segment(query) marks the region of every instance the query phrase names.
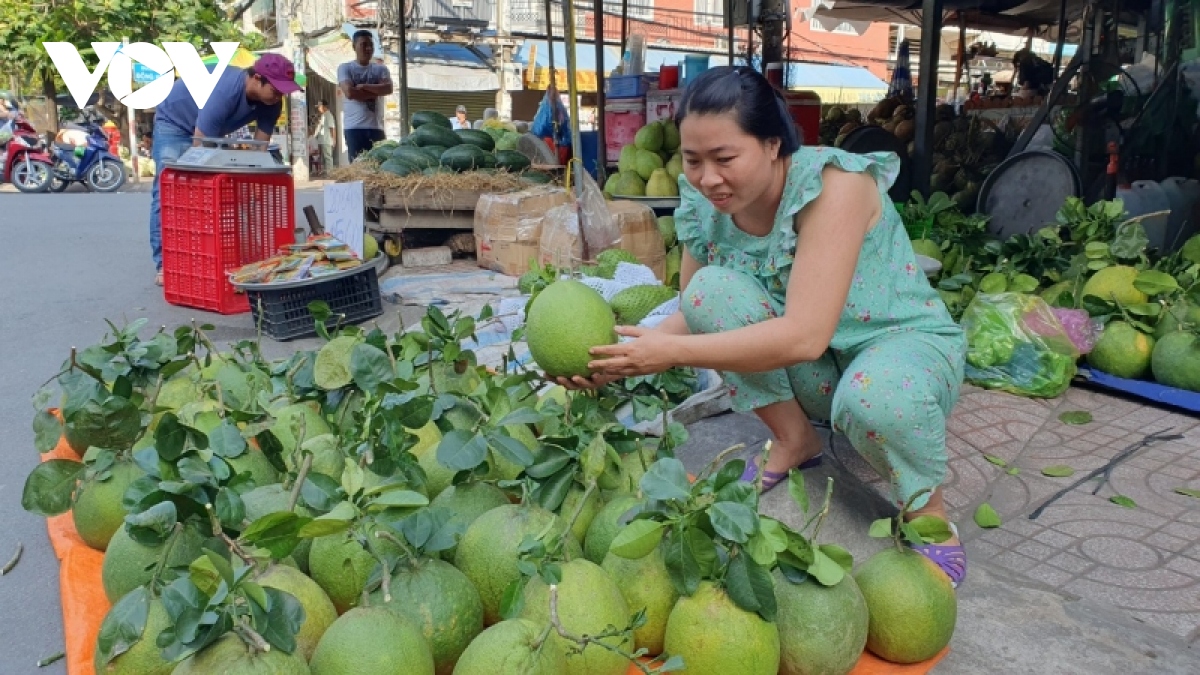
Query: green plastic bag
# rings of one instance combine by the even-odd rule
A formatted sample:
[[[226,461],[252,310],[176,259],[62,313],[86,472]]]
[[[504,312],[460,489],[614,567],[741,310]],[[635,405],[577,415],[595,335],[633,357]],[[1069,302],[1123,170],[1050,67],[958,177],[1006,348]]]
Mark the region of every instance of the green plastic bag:
[[[968,350],[965,374],[967,381],[984,388],[1001,390],[1024,396],[1051,398],[1061,395],[1069,386],[1076,373],[1080,352],[1047,303],[1039,297],[1020,293],[981,294],[976,295],[964,312],[961,322],[968,340]]]

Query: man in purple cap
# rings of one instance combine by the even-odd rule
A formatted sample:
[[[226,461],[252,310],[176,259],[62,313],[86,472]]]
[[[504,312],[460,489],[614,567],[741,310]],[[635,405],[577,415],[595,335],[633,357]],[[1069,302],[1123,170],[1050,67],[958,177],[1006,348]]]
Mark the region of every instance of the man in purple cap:
[[[160,211],[159,180],[164,162],[173,162],[189,148],[200,144],[200,139],[224,137],[251,122],[256,122],[255,140],[269,141],[281,112],[283,97],[300,90],[295,81],[295,71],[292,62],[281,55],[268,53],[261,56],[253,67],[244,70],[229,65],[222,73],[203,109],[199,108],[181,78],[176,80],[169,95],[155,110],[152,155],[156,170],[150,216],[150,240],[156,271],[156,284],[163,285]]]

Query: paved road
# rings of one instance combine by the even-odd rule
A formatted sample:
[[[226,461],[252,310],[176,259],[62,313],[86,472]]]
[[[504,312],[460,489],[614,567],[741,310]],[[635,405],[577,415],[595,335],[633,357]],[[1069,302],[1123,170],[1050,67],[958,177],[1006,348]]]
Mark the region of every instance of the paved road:
[[[6,239],[4,261],[0,268],[0,425],[0,566],[22,542],[26,550],[16,569],[0,578],[0,644],[0,673],[65,673],[63,662],[39,670],[35,665],[39,659],[63,651],[63,639],[57,578],[59,569],[47,538],[44,519],[25,512],[19,504],[25,477],[39,460],[33,449],[31,396],[59,367],[73,346],[83,347],[101,340],[107,328],[105,318],[118,325],[145,316],[152,325],[177,326],[196,316],[219,327],[214,336],[219,343],[254,336],[248,314],[225,317],[166,304],[154,282],[146,229],[149,198],[147,193],[90,194],[73,192],[59,195],[0,194],[0,229]],[[320,209],[320,191],[298,192],[296,214],[307,203]]]

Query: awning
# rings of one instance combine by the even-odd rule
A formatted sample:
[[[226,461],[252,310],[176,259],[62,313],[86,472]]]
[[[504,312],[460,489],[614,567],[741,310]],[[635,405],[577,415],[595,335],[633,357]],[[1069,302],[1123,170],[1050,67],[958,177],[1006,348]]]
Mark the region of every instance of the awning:
[[[788,89],[813,91],[820,97],[823,104],[857,104],[874,103],[887,96],[888,84],[864,68],[853,66],[805,63],[790,63],[787,68],[784,81]]]
[[[408,85],[410,89],[442,91],[494,91],[499,89],[499,77],[475,54],[461,45],[449,43],[428,44],[422,43],[411,43],[409,47],[408,70]],[[326,81],[337,83],[337,68],[343,63],[354,60],[355,56],[349,40],[339,39],[327,43],[311,46],[307,53],[307,66]],[[393,74],[393,80],[398,82],[398,56],[388,52],[386,61]]]
[[[525,40],[514,56],[515,61],[522,64],[525,69],[523,80],[527,89],[546,90],[550,84],[549,55],[546,40]],[[576,42],[576,90],[581,93],[595,93],[597,88],[595,44],[588,42]],[[553,42],[554,53],[555,79],[559,90],[563,92],[567,91],[567,77],[566,44],[557,40]],[[609,73],[621,64],[621,54],[617,48],[604,46],[605,74]]]

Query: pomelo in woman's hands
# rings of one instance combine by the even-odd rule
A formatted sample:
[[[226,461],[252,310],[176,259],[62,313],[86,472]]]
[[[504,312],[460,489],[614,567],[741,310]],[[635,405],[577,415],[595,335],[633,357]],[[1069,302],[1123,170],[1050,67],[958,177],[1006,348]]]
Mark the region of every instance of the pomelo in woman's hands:
[[[582,283],[574,280],[560,280],[550,285],[538,294],[529,309],[526,324],[526,338],[532,358],[547,375],[553,377],[592,376],[588,363],[593,360],[590,350],[595,346],[616,344],[615,318],[609,305],[599,293]]]

